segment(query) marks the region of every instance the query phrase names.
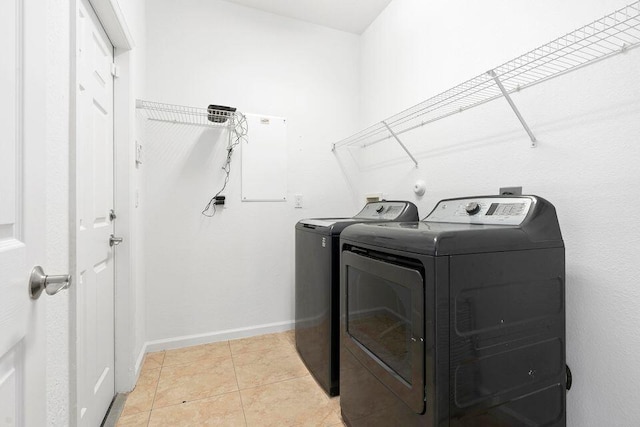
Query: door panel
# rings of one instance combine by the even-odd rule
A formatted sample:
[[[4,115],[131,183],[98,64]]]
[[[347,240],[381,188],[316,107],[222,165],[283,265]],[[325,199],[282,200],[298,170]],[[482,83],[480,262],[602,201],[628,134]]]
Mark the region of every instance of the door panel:
[[[16,213],[16,196],[17,160],[18,136],[19,100],[18,49],[18,28],[16,20],[19,6],[16,0],[10,0],[3,3],[0,15],[0,48],[3,53],[3,64],[0,68],[0,87],[2,95],[0,102],[0,127],[2,134],[2,143],[0,147],[0,242],[14,238]],[[5,66],[4,62],[7,55],[9,60]]]
[[[18,419],[20,412],[18,406],[17,396],[19,396],[19,388],[21,372],[21,365],[19,356],[15,349],[4,354],[0,359],[0,408],[1,420],[8,425],[19,425],[22,420]]]
[[[0,3],[0,50],[3,54],[0,69],[0,373],[0,425],[38,426],[45,424],[46,406],[43,307],[41,302],[29,299],[28,278],[33,263],[42,263],[44,251],[44,214],[39,208],[45,196],[43,188],[44,170],[45,133],[42,102],[45,98],[44,65],[46,39],[42,29],[46,24],[45,15],[46,5],[43,0],[6,0]]]
[[[16,1],[11,0],[3,3],[0,9],[0,49],[3,53],[3,64],[0,68],[0,145],[0,296],[0,376],[0,421],[9,425],[17,425],[24,422],[22,400],[23,363],[20,354],[23,340],[27,333],[29,303],[25,281],[27,276],[26,247],[22,239],[23,231],[19,222],[22,185],[19,179],[22,173],[21,164],[22,144],[20,122],[21,93],[20,88],[20,52],[22,48],[20,37],[20,4]]]
[[[107,410],[114,394],[114,275],[113,250],[109,245],[109,238],[114,229],[108,214],[113,205],[113,80],[110,67],[113,62],[113,49],[94,12],[85,0],[78,3],[77,18],[76,165],[77,174],[76,179],[77,210],[76,215],[76,241],[78,286],[76,295],[77,311],[78,409],[79,425],[99,425]]]
[[[0,355],[6,354],[26,333],[27,326],[26,317],[29,302],[25,295],[26,287],[22,287],[26,274],[26,252],[19,221],[22,185],[19,179],[21,175],[22,144],[20,124],[21,92],[20,59],[21,43],[19,35],[21,31],[19,16],[21,6],[17,0],[10,0],[2,3],[0,17],[0,50],[3,54],[3,64],[0,68],[0,140],[0,279],[0,330],[4,330],[0,337]]]

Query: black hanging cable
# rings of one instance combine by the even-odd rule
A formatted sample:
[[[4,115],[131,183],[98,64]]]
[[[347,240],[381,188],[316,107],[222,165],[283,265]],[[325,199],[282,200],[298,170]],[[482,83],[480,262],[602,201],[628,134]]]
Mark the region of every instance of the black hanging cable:
[[[248,132],[248,127],[246,118],[241,112],[236,112],[235,115],[233,128],[230,129],[229,140],[227,148],[227,155],[222,168],[225,172],[224,182],[222,187],[210,200],[202,212],[202,215],[209,217],[213,217],[216,212],[216,204],[217,198],[225,189],[230,177],[232,155],[234,150],[241,142],[246,141],[246,137]]]

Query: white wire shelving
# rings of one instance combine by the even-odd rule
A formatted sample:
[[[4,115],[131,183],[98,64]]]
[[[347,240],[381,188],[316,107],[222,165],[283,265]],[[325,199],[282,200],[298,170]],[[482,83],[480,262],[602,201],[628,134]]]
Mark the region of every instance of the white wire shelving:
[[[640,44],[640,0],[608,15],[473,78],[390,117],[332,145],[333,152],[339,147],[352,146],[366,147],[394,138],[418,167],[418,162],[400,140],[399,135],[452,115],[469,109],[501,97],[505,97],[531,139],[531,146],[535,148],[536,138],[513,102],[509,94],[564,74],[636,47]]]
[[[150,120],[185,124],[204,127],[225,128],[234,128],[236,120],[236,112],[219,109],[193,107],[155,102],[137,99],[136,102],[136,107],[146,118]]]

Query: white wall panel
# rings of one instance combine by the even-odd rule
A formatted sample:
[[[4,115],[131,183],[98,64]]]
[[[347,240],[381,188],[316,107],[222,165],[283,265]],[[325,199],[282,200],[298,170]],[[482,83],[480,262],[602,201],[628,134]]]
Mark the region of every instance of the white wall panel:
[[[286,119],[277,117],[271,117],[252,114],[247,114],[248,136],[242,141],[241,150],[242,163],[241,168],[241,175],[242,201],[248,202],[253,201],[286,201],[287,195],[287,144]]]
[[[259,325],[286,325],[293,319],[294,295],[293,281],[294,227],[299,218],[354,215],[363,203],[354,203],[353,193],[328,143],[356,128],[358,89],[358,36],[216,0],[157,0],[147,4],[148,33],[147,96],[149,100],[206,108],[210,104],[233,106],[242,111],[287,118],[287,201],[282,203],[241,203],[241,152],[235,151],[232,158],[230,179],[225,191],[226,205],[211,219],[199,214],[212,196],[222,187],[225,175],[222,166],[226,156],[227,136],[223,131],[149,121],[146,127],[144,172],[146,183],[144,190],[145,245],[148,295],[146,300],[148,341],[168,340],[201,334],[211,336],[220,331],[247,331]],[[303,194],[305,203],[303,209],[294,209],[292,194]]]

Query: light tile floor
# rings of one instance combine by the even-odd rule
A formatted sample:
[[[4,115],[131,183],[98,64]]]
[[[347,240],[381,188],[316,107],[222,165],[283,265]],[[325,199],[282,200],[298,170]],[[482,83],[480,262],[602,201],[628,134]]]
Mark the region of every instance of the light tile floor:
[[[117,426],[203,426],[207,425],[224,426],[344,426],[340,414],[339,398],[329,398],[311,376],[295,351],[293,330],[284,333],[274,334],[147,354],[135,389],[128,396]]]

